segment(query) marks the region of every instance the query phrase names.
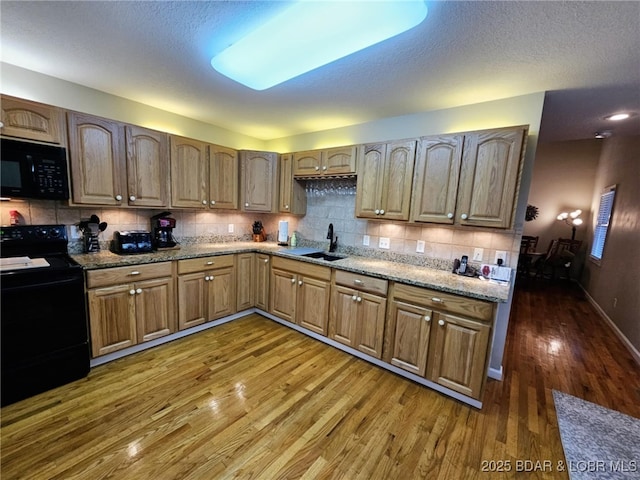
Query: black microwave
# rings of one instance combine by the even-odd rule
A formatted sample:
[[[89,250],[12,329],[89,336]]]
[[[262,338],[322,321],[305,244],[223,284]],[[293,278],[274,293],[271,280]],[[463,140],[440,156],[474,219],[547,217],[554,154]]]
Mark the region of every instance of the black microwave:
[[[0,173],[1,197],[11,197],[45,199],[69,199],[69,188],[67,172],[66,150],[62,147],[0,138]]]

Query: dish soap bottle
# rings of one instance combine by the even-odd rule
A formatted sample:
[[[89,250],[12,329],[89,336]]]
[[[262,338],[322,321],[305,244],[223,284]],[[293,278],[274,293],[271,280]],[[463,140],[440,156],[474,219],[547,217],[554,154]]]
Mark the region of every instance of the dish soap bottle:
[[[290,241],[290,246],[295,247],[297,246],[297,236],[295,231],[294,231],[291,236]]]

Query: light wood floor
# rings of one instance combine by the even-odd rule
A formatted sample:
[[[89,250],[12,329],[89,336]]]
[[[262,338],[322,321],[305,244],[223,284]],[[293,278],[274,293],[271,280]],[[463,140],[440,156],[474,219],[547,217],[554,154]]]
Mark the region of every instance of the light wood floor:
[[[536,287],[517,291],[505,355],[505,381],[489,381],[481,412],[256,315],[93,369],[88,378],[1,409],[1,479],[250,479],[420,479],[568,478],[567,473],[556,470],[557,462],[564,461],[551,390],[557,389],[640,418],[640,368],[576,289]],[[552,472],[518,473],[517,461],[552,461]],[[511,462],[511,472],[497,473],[492,462]]]

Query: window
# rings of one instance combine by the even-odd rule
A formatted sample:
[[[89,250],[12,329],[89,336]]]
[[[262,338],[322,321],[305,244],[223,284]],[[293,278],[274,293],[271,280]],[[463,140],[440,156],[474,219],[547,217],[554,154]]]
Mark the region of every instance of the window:
[[[603,193],[601,195],[600,202],[595,229],[593,242],[590,255],[592,259],[599,263],[602,258],[608,229],[613,207],[616,189],[616,185],[612,185],[604,189]]]

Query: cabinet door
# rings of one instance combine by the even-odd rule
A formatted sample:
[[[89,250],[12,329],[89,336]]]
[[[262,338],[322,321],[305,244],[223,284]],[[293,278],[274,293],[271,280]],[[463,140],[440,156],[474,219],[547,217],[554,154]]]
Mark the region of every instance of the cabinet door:
[[[358,161],[358,170],[356,196],[356,216],[367,218],[380,218],[381,200],[381,196],[383,180],[385,170],[386,144],[376,144],[374,145],[366,145],[361,149]]]
[[[362,292],[358,292],[356,302],[358,305],[358,313],[355,336],[357,349],[376,358],[381,358],[383,348],[386,307],[386,299],[373,295]]]
[[[387,144],[384,177],[381,196],[380,218],[391,220],[408,220],[409,216],[414,165],[417,140]]]
[[[290,272],[274,268],[272,268],[270,282],[270,307],[269,312],[278,317],[293,323],[295,323],[296,307],[297,282],[296,275]]]
[[[486,362],[490,328],[487,324],[448,314],[438,313],[434,333],[435,337],[428,365],[429,379],[439,384],[473,398],[479,398],[486,374]]]
[[[335,175],[356,174],[356,164],[357,146],[348,146],[344,147],[332,148],[322,152],[322,173],[328,175]]]
[[[209,203],[211,208],[218,209],[238,209],[239,195],[239,167],[238,152],[235,150],[215,145],[210,145],[209,150],[210,165],[209,172]]]
[[[388,353],[385,353],[385,361],[405,370],[420,376],[425,376],[427,365],[427,355],[429,350],[432,316],[431,310],[394,300],[391,304],[389,315],[388,342]]]
[[[298,287],[296,313],[296,323],[310,330],[323,335],[327,335],[329,303],[330,301],[330,283],[324,280],[298,275]]]
[[[255,303],[256,275],[255,276],[256,266],[256,254],[252,253],[244,253],[236,255],[237,281],[236,289],[237,293],[237,310],[242,311],[253,307]]]
[[[178,280],[178,311],[179,329],[181,330],[207,322],[208,292],[208,283],[205,279],[206,274],[203,271],[189,274],[179,275]]]
[[[2,95],[1,102],[1,120],[0,133],[3,135],[44,142],[59,144],[63,143],[64,121],[64,114],[61,109],[51,106],[10,97]]]
[[[355,348],[356,328],[358,313],[357,291],[342,286],[336,285],[332,291],[331,312],[329,326],[329,336],[330,338],[348,346]]]
[[[255,261],[256,259],[255,276],[256,281],[255,284],[255,306],[265,311],[269,311],[269,296],[270,274],[270,256],[263,254],[256,254]]]
[[[306,212],[306,194],[304,186],[293,178],[293,171],[292,154],[284,154],[280,156],[279,179],[280,177],[278,210],[282,213],[288,213],[298,215],[304,215]]]
[[[319,149],[314,151],[295,152],[293,155],[293,174],[296,176],[318,176],[322,174],[321,166],[322,158],[322,153]]]
[[[243,211],[275,212],[277,207],[276,202],[277,185],[276,181],[277,167],[277,154],[270,152],[242,151],[241,154],[241,199]]]
[[[68,119],[69,135],[69,152],[71,171],[73,202],[81,204],[110,205],[121,205],[126,194],[126,174],[124,136],[122,125],[112,121],[78,113],[69,113]]]
[[[136,292],[135,298],[137,327],[137,337],[139,342],[144,342],[167,335],[176,331],[175,320],[175,310],[174,287],[173,278],[169,277],[138,282],[134,285]]]
[[[135,306],[135,292],[133,284],[126,284],[103,288],[89,289],[88,295],[92,356],[96,357],[132,346],[137,344]]]
[[[236,313],[236,296],[235,267],[227,267],[218,269],[208,272],[208,295],[207,320],[213,320]]]
[[[419,222],[454,223],[462,150],[464,137],[460,135],[454,136],[426,137],[421,140],[419,156],[416,162],[412,201],[412,211],[411,220]]]
[[[151,207],[167,207],[169,203],[169,163],[168,134],[135,126],[127,125],[125,131],[127,149],[126,156],[127,167],[128,199],[129,205]]]
[[[508,228],[512,225],[512,221],[519,182],[526,127],[514,129],[506,129],[470,134],[465,137],[459,188],[457,215],[459,224],[491,227]]]
[[[171,136],[170,140],[171,146],[170,162],[171,166],[171,202],[173,207],[205,208],[208,204],[206,183],[207,179],[207,149],[205,143],[181,137]]]

